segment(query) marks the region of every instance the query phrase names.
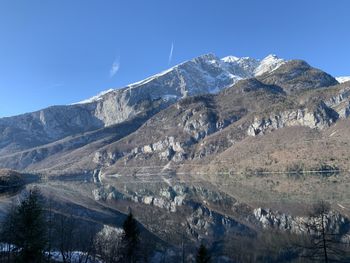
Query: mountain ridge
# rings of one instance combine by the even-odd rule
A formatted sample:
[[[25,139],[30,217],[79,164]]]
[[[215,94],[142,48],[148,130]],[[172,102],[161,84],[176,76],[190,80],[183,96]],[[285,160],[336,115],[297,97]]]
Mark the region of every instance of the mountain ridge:
[[[276,69],[286,61],[280,58],[273,54],[267,56],[261,60],[248,57],[243,57],[227,56],[220,59],[211,53],[203,55],[181,63],[163,71],[157,74],[155,74],[140,81],[135,82],[125,86],[125,88],[132,88],[136,87],[141,84],[144,84],[156,78],[164,75],[188,63],[190,63],[203,58],[206,58],[217,63],[222,62],[229,65],[222,66],[225,67],[230,65],[236,68],[230,69],[233,79],[239,80],[244,78],[257,76],[269,71]],[[102,99],[103,96],[109,93],[122,88],[117,88],[106,90],[101,92],[97,95],[82,101],[73,104],[81,104],[90,103]]]
[[[157,133],[147,132],[148,136],[141,132],[151,122],[157,123],[156,119],[166,112],[164,123],[171,119],[179,126],[169,125],[174,131],[170,139],[159,133],[155,141],[168,146],[166,152],[159,153],[161,158],[183,162],[201,155],[209,150],[201,147],[200,143],[224,130],[241,122],[243,126],[237,128],[232,138],[238,139],[250,134],[256,135],[274,127],[284,126],[283,121],[274,121],[269,115],[281,118],[287,114],[297,114],[301,117],[286,117],[289,121],[312,127],[319,127],[313,122],[326,123],[334,122],[341,116],[348,117],[346,105],[340,109],[331,109],[326,102],[312,102],[312,107],[308,108],[293,101],[303,93],[314,90],[321,90],[339,83],[330,75],[313,67],[301,60],[286,61],[274,55],[270,55],[260,61],[246,57],[240,58],[231,56],[220,59],[212,54],[207,54],[182,63],[142,81],[131,84],[122,89],[111,90],[84,103],[65,106],[54,106],[32,113],[0,119],[0,166],[7,168],[35,169],[46,170],[53,166],[53,162],[57,161],[56,168],[61,161],[65,171],[71,164],[73,171],[75,166],[70,159],[75,161],[82,171],[85,165],[87,170],[103,169],[126,157],[132,159],[132,151],[151,153],[156,146],[144,145],[140,140],[133,148],[119,143],[138,133],[141,140],[153,140]],[[191,111],[184,122],[171,114],[178,111],[179,105],[187,105]],[[116,152],[100,150],[113,144],[120,145]],[[255,119],[265,111],[270,112],[267,119]],[[160,122],[153,130],[162,130]],[[193,113],[197,111],[201,112],[201,116]],[[217,151],[210,150],[210,156]],[[182,135],[185,140],[179,141]],[[226,141],[227,146],[232,144]]]
[[[212,54],[207,54],[182,63],[168,70],[139,82],[129,85],[122,89],[110,90],[85,101],[85,103],[77,103],[72,105],[52,106],[38,111],[0,119],[0,152],[11,152],[45,144],[61,139],[66,136],[85,132],[120,123],[136,116],[156,104],[161,108],[161,104],[166,105],[187,96],[217,92],[224,88],[233,84],[242,78],[232,75],[229,71],[234,72],[234,69],[228,69],[219,58]]]
[[[194,96],[188,96],[178,100],[169,100],[150,98],[134,105],[135,113],[124,121],[109,125],[103,122],[99,124],[100,134],[96,137],[93,130],[84,132],[92,132],[90,137],[77,133],[67,141],[59,139],[54,142],[45,143],[19,151],[2,152],[0,159],[0,164],[13,168],[17,166],[23,169],[39,169],[44,171],[51,168],[58,171],[63,171],[67,169],[72,172],[76,167],[78,171],[99,169],[108,169],[123,160],[126,164],[140,154],[146,159],[157,148],[164,150],[156,153],[157,159],[150,158],[147,162],[148,167],[151,161],[164,165],[171,160],[182,163],[191,160],[195,161],[202,156],[213,156],[223,149],[219,141],[212,143],[212,149],[200,146],[206,139],[221,133],[226,130],[233,129],[232,140],[240,140],[249,135],[257,135],[271,129],[284,126],[284,120],[273,121],[270,115],[280,119],[286,118],[286,121],[310,127],[317,127],[321,124],[314,124],[316,119],[320,119],[320,123],[330,124],[340,116],[347,116],[345,107],[333,114],[331,109],[323,102],[313,102],[310,109],[297,103],[291,99],[301,93],[314,90],[323,90],[325,86],[339,85],[337,81],[326,73],[313,68],[304,61],[287,61],[274,70],[253,78],[243,79],[215,94],[208,93]],[[103,130],[116,124],[116,133],[124,136],[112,136],[111,132],[104,133]],[[188,113],[180,119],[173,114],[183,114],[178,107],[188,109]],[[170,134],[161,127],[167,124],[173,132]],[[119,133],[117,128],[122,129],[129,127],[130,132]],[[100,100],[86,105],[93,108],[101,102]],[[265,111],[267,119],[255,119]],[[296,84],[299,88],[295,92],[289,88]],[[112,91],[112,93],[123,94],[125,90]],[[229,147],[233,144],[226,140],[224,147]],[[144,129],[151,123],[153,128],[148,131]],[[138,123],[133,126],[133,118],[139,119]],[[105,100],[110,99],[111,95],[106,94]],[[163,115],[164,121],[156,121]],[[83,107],[84,105],[75,105],[71,107]],[[112,96],[112,104],[117,98]],[[132,143],[133,136],[138,139]],[[142,160],[137,166],[144,165]],[[291,117],[284,117],[287,114],[292,114]],[[235,124],[241,122],[241,127]],[[150,143],[146,145],[143,141]]]

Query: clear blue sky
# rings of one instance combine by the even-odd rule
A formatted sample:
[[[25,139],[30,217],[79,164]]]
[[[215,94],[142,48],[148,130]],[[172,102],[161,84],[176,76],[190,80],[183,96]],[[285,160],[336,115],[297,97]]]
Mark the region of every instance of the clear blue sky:
[[[346,0],[225,0],[123,0],[0,0],[0,116],[7,116],[39,109],[51,105],[72,103],[92,96],[103,90],[120,87],[129,83],[137,81],[168,68],[169,53],[173,42],[173,54],[170,66],[205,53],[214,53],[220,57],[228,55],[245,56],[261,58],[272,52],[283,58],[300,58],[334,75],[350,75],[350,1]]]

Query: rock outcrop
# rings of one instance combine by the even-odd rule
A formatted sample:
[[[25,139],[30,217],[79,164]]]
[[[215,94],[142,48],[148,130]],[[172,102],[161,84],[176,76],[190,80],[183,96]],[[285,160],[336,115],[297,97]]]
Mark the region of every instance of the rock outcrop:
[[[315,229],[314,225],[319,221],[319,217],[313,216],[294,216],[278,212],[279,211],[273,211],[269,209],[258,208],[254,210],[254,214],[255,218],[263,228],[270,228],[277,229],[283,231],[289,231],[293,233],[299,234],[306,233],[310,234],[314,234]],[[329,211],[325,216],[325,227],[327,231],[333,234],[337,234],[345,237],[350,235],[350,224],[349,220],[340,214],[333,211]]]

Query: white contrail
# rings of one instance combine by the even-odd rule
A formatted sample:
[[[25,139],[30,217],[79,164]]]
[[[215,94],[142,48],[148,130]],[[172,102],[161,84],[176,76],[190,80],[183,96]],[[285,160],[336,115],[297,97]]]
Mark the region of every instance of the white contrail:
[[[174,47],[174,42],[173,44],[172,42],[171,47],[168,60],[168,64],[169,66],[172,60]]]
[[[110,75],[111,79],[119,70],[120,68],[120,61],[119,57],[115,59],[110,70]]]

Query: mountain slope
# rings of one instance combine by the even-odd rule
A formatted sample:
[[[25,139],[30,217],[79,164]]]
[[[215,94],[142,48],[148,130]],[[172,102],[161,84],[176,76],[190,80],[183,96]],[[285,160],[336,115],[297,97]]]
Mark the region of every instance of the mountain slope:
[[[105,174],[124,173],[131,174],[140,170],[145,170],[141,167],[173,167],[176,171],[178,166],[212,158],[248,136],[262,135],[283,127],[298,126],[320,129],[328,127],[338,120],[349,116],[349,87],[343,84],[327,88],[321,85],[334,83],[334,79],[327,74],[312,68],[298,61],[286,62],[287,69],[283,69],[282,73],[278,70],[273,71],[266,79],[263,75],[262,81],[272,79],[279,83],[288,76],[290,83],[297,82],[304,92],[290,96],[283,87],[263,83],[256,79],[243,80],[215,95],[202,95],[183,99],[158,113],[151,118],[135,132],[127,136],[91,152],[91,154],[81,158],[76,167],[91,167],[104,170]],[[311,82],[308,78],[301,78],[299,74],[295,74],[293,79],[291,73],[305,69],[305,75],[315,72],[316,76]],[[330,80],[324,83],[325,78]]]
[[[267,72],[259,77],[257,78],[265,83],[279,86],[283,88],[287,94],[291,94],[305,90],[318,88],[325,87],[338,84],[336,79],[330,75],[318,69],[313,68],[308,64],[304,61],[298,60],[294,60],[283,64],[276,70],[271,72]]]
[[[205,55],[176,66],[167,71],[122,89],[109,91],[86,102],[68,106],[53,107],[37,112],[0,120],[2,129],[0,167],[33,171],[64,173],[80,173],[85,171],[104,170],[108,173],[116,173],[121,166],[139,167],[155,165],[164,166],[169,165],[178,166],[183,163],[194,162],[213,157],[248,136],[260,135],[283,127],[300,125],[312,128],[322,128],[330,125],[338,120],[349,116],[347,84],[326,88],[339,83],[332,77],[300,60],[284,61],[274,56],[269,56],[261,61],[245,58],[227,57],[221,60],[212,55]],[[210,93],[219,90],[223,90],[215,95]],[[254,75],[257,78],[246,78]],[[326,94],[334,92],[332,96]]]
[[[245,67],[241,62],[242,72],[235,72],[237,66],[233,67],[230,63],[226,63],[213,55],[209,54],[191,60],[178,65],[166,71],[139,82],[130,85],[122,89],[110,90],[90,99],[73,105],[52,107],[35,112],[7,118],[0,119],[0,154],[9,154],[56,141],[65,137],[120,123],[136,116],[140,113],[148,110],[148,107],[152,108],[153,101],[163,100],[165,105],[187,96],[216,92],[251,74],[244,73]],[[256,66],[260,65],[256,61]]]
[[[146,112],[156,112],[182,98],[188,96],[217,92],[235,83],[240,79],[252,76],[257,68],[268,65],[276,69],[284,61],[271,55],[260,62],[254,59],[244,58],[226,62],[226,59],[221,60],[213,55],[208,54],[180,64],[166,71],[139,82],[130,85],[122,89],[110,90],[102,93],[92,98],[76,104],[65,106],[54,106],[36,112],[0,119],[0,158],[16,153],[20,154],[24,151],[56,142],[66,137],[96,130],[136,118]],[[25,154],[24,160],[30,158],[31,154]],[[25,166],[21,165],[18,167],[27,167],[31,162],[27,161]],[[146,114],[149,118],[153,114]],[[142,118],[145,122],[147,119]]]

